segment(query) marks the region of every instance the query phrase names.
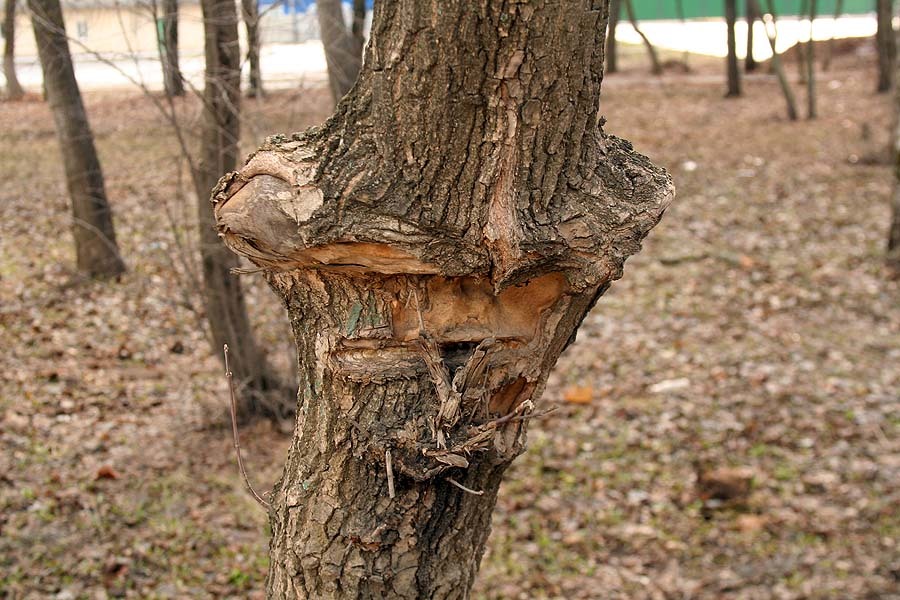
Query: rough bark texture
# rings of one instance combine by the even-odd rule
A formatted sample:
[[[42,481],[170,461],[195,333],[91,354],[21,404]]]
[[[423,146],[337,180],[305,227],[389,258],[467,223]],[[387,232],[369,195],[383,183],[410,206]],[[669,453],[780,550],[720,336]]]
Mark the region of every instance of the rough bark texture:
[[[771,19],[771,23],[766,23],[766,33],[773,55],[771,60],[772,68],[775,71],[778,81],[786,102],[788,118],[791,120],[797,120],[798,116],[795,97],[792,89],[785,73],[781,58],[777,50],[777,26],[773,0],[767,0],[767,6]],[[755,5],[757,0],[747,0]]]
[[[360,48],[356,39],[348,29],[344,21],[341,0],[316,0],[321,39],[324,47],[330,86],[335,103],[339,102],[349,91],[357,80],[362,61]]]
[[[243,422],[257,416],[279,419],[290,413],[292,408],[287,402],[289,394],[273,374],[254,338],[239,278],[230,271],[239,266],[238,258],[222,246],[218,239],[214,218],[209,209],[209,192],[221,175],[236,168],[240,130],[240,54],[235,3],[230,0],[202,0],[205,35],[206,77],[201,155],[194,177],[198,202],[198,222],[203,271],[205,309],[212,333],[214,353],[220,354],[224,344],[229,344],[235,381],[240,387],[239,417]]]
[[[736,50],[736,41],[735,28],[737,17],[737,0],[725,0],[725,14],[727,29],[727,90],[726,97],[736,97],[741,95],[740,79],[740,75]]]
[[[360,81],[323,126],[289,136],[272,136],[241,170],[222,179],[213,194],[219,231],[228,246],[258,264],[289,309],[299,356],[300,378],[298,421],[284,472],[272,498],[269,598],[465,598],[478,569],[501,476],[525,444],[525,428],[556,359],[573,338],[579,324],[661,216],[674,194],[670,178],[620,139],[604,134],[597,112],[608,14],[606,1],[569,3],[534,0],[528,3],[399,0],[378,3]]]
[[[894,64],[896,59],[897,45],[892,23],[893,13],[893,0],[876,0],[877,24],[876,40],[878,60],[878,73],[877,92],[885,92],[891,89],[894,83]]]
[[[760,17],[757,11],[759,7],[752,2],[748,1],[745,8],[745,13],[747,28],[747,41],[745,63],[745,71],[749,73],[755,71],[758,67],[758,63],[755,59],[753,50],[754,32],[754,27],[755,23]]]
[[[610,0],[609,5],[608,31],[606,42],[606,73],[615,73],[618,71],[617,64],[617,44],[615,36],[621,13],[621,0]]]
[[[651,63],[651,69],[652,73],[658,75],[662,73],[662,67],[654,47],[647,36],[643,33],[638,24],[632,0],[624,0],[624,4],[629,21],[636,32],[641,37],[649,56]]]
[[[246,31],[248,48],[247,53],[247,59],[250,69],[247,96],[252,97],[262,96],[263,91],[260,60],[261,50],[261,37],[260,33],[258,0],[241,0],[242,14]]]
[[[114,277],[124,272],[125,266],[117,246],[110,207],[106,195],[103,175],[94,144],[92,134],[75,76],[64,25],[62,10],[58,0],[29,0],[33,28],[44,77],[44,85],[53,116],[63,158],[68,192],[72,203],[73,227],[78,269],[91,277],[103,278]]]
[[[162,5],[163,12],[161,32],[162,36],[161,44],[164,85],[167,94],[173,96],[182,96],[186,93],[179,63],[178,32],[178,0],[163,0]]]
[[[2,31],[5,42],[4,49],[3,69],[6,82],[6,95],[7,99],[15,101],[21,99],[24,95],[24,90],[21,86],[17,78],[14,59],[15,53],[15,22],[16,6],[17,0],[5,0],[5,4],[4,19],[2,25]]]

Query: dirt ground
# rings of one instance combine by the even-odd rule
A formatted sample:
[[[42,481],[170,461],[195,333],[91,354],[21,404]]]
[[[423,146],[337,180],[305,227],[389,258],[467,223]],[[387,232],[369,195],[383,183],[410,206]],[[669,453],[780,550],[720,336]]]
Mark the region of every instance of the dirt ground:
[[[856,51],[837,57],[830,72],[819,76],[819,120],[788,123],[775,80],[765,73],[745,80],[745,97],[725,101],[722,62],[691,57],[692,72],[649,77],[640,52],[624,53],[624,72],[606,79],[601,106],[609,130],[672,171],[679,197],[626,271],[586,320],[576,342],[559,361],[542,402],[560,409],[530,426],[529,449],[510,470],[494,516],[494,527],[474,595],[479,599],[720,598],[900,598],[900,284],[882,266],[892,172],[885,160],[892,118],[890,97],[875,95],[872,53]],[[65,187],[50,114],[40,101],[0,105],[0,387],[0,592],[7,598],[259,598],[266,571],[266,525],[263,513],[241,487],[225,422],[227,387],[205,337],[196,279],[195,205],[170,127],[146,97],[118,92],[86,96],[128,271],[119,283],[89,283],[75,274]],[[329,107],[325,90],[306,89],[247,102],[246,150],[268,133],[301,129],[323,119]],[[294,361],[283,312],[256,276],[246,275],[255,320],[272,357],[286,373]],[[258,488],[269,489],[278,476],[289,438],[262,422],[243,431],[247,467]],[[199,113],[191,99],[178,107],[190,135]]]

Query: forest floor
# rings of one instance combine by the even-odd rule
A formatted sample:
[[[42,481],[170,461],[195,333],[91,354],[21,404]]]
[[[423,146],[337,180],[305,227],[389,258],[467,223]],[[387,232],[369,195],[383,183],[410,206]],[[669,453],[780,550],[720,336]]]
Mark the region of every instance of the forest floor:
[[[679,197],[624,274],[586,319],[576,342],[559,361],[542,402],[560,409],[531,425],[528,451],[515,463],[503,485],[474,597],[486,599],[701,598],[899,598],[900,581],[900,283],[882,267],[893,172],[887,161],[892,98],[873,94],[875,75],[871,52],[842,55],[819,81],[819,119],[789,123],[775,80],[765,73],[745,80],[745,97],[725,100],[722,62],[692,59],[693,73],[650,77],[640,53],[624,54],[624,72],[606,78],[601,105],[608,132],[622,136],[673,173]],[[128,273],[117,283],[86,282],[75,274],[65,186],[49,108],[39,101],[0,105],[0,224],[0,594],[8,598],[260,598],[267,562],[266,520],[238,478],[225,414],[227,389],[220,364],[207,344],[196,286],[195,204],[170,127],[148,99],[119,91],[86,96]],[[329,104],[325,89],[306,89],[247,102],[246,151],[268,133],[301,129],[325,118]],[[268,490],[278,477],[289,439],[272,425],[260,422],[242,431],[247,467],[257,487]],[[287,372],[294,358],[283,311],[256,276],[247,275],[253,315],[273,359]],[[200,113],[196,100],[178,102],[189,135]]]

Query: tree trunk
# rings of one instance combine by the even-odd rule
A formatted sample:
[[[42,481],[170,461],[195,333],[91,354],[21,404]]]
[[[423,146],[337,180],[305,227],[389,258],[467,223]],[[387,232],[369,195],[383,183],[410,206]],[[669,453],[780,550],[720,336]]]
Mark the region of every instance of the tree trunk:
[[[807,75],[806,66],[806,45],[798,37],[798,41],[795,46],[797,61],[798,80],[801,84],[805,84]],[[808,4],[808,0],[801,0],[798,13],[798,26],[801,24],[802,20],[808,13],[809,8]]]
[[[163,13],[160,30],[161,38],[162,59],[164,82],[164,87],[167,95],[174,96],[183,96],[185,92],[184,84],[179,64],[178,33],[178,0],[162,0]]]
[[[878,76],[877,91],[881,93],[890,90],[894,83],[894,63],[896,59],[897,44],[892,25],[893,11],[893,0],[876,0],[877,18],[877,26],[876,39],[878,59]]]
[[[833,55],[833,50],[836,28],[837,30],[837,22],[843,11],[843,0],[836,0],[832,28],[832,35],[828,42],[825,51],[825,55],[823,59],[822,70],[827,72],[830,68],[831,62]]]
[[[73,226],[78,269],[92,277],[105,278],[118,276],[126,270],[117,246],[110,207],[106,195],[103,176],[83,102],[75,77],[59,0],[29,0],[32,24],[44,77],[46,93],[53,115],[62,154],[68,191],[72,202]]]
[[[776,74],[781,89],[785,98],[787,107],[788,117],[792,121],[797,120],[798,116],[795,97],[786,76],[782,62],[777,50],[777,28],[776,15],[773,0],[767,0],[768,8],[771,19],[771,33],[769,29],[769,23],[765,23],[767,37],[773,55],[771,61],[772,67]],[[747,0],[757,6],[757,0]]]
[[[242,14],[246,30],[248,47],[247,58],[250,68],[249,85],[247,95],[251,97],[263,96],[263,92],[260,61],[261,43],[258,0],[241,0]]]
[[[5,0],[5,7],[4,18],[2,26],[2,31],[5,42],[3,68],[7,86],[7,99],[14,101],[20,100],[25,93],[17,78],[14,59],[16,3],[17,0]]]
[[[895,111],[894,132],[893,140],[894,144],[893,150],[894,172],[894,187],[892,198],[891,222],[888,232],[888,239],[886,261],[889,268],[893,270],[896,274],[900,274],[900,86],[896,87],[894,94]],[[900,70],[900,61],[896,61],[895,70]]]
[[[609,8],[608,31],[606,42],[606,73],[615,73],[618,71],[617,62],[617,52],[616,31],[619,21],[621,13],[621,0],[609,0]]]
[[[339,102],[353,86],[359,73],[362,60],[358,44],[345,24],[340,0],[316,0],[320,33],[325,52],[330,86],[335,103]]]
[[[443,0],[439,10],[418,0],[376,2],[370,41],[359,81],[325,124],[302,133],[271,137],[240,171],[222,178],[214,194],[219,231],[228,246],[256,263],[288,307],[298,351],[301,384],[295,438],[272,500],[268,598],[466,598],[483,552],[501,476],[525,445],[525,429],[553,365],[584,317],[660,217],[674,194],[669,175],[632,150],[630,143],[602,132],[598,110],[608,3],[582,3]]]
[[[240,59],[236,8],[233,0],[202,0],[201,5],[205,28],[206,84],[204,94],[204,112],[201,138],[202,150],[194,176],[198,205],[199,238],[202,258],[205,308],[213,339],[213,352],[220,354],[224,345],[228,343],[232,357],[234,378],[241,388],[241,400],[238,410],[240,420],[246,422],[257,415],[280,420],[292,412],[288,399],[290,394],[272,373],[263,353],[256,343],[251,327],[239,278],[230,271],[239,266],[237,257],[222,246],[219,240],[209,202],[210,192],[221,175],[236,168],[240,133]]]
[[[749,73],[754,71],[758,68],[758,64],[754,56],[753,46],[754,36],[754,26],[757,19],[761,19],[759,13],[757,12],[758,8],[754,3],[748,0],[745,8],[745,12],[747,27],[747,42],[745,62],[745,71]]]
[[[806,59],[806,63],[807,71],[806,75],[807,85],[807,107],[808,111],[807,116],[808,120],[817,118],[816,96],[815,65],[813,29],[817,10],[817,0],[809,0],[809,40],[807,44]]]
[[[735,28],[737,17],[737,0],[725,0],[725,13],[727,29],[727,90],[726,97],[736,97],[741,96],[740,75],[736,50],[736,41]]]
[[[662,67],[657,55],[655,49],[645,34],[640,30],[633,5],[633,0],[624,0],[624,4],[629,21],[634,29],[642,39],[651,61],[652,69],[652,74],[658,75],[662,73]]]
[[[363,51],[365,43],[365,22],[367,10],[366,7],[366,0],[353,0],[353,15],[351,31],[359,56],[363,58]]]

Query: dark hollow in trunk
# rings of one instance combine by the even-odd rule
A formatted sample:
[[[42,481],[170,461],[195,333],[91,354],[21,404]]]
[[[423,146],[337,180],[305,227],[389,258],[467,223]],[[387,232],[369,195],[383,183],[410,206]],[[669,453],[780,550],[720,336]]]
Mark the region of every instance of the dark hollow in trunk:
[[[59,0],[29,0],[34,33],[44,77],[45,90],[52,112],[62,154],[67,186],[72,205],[73,227],[78,269],[91,277],[108,278],[118,276],[126,270],[118,249],[113,224],[111,210],[106,195],[103,176],[81,94],[76,81],[65,30],[62,11]]]
[[[740,80],[740,75],[736,50],[736,43],[735,28],[737,17],[737,0],[725,0],[725,14],[727,29],[727,90],[726,97],[736,97],[741,95]]]
[[[236,168],[240,130],[240,54],[235,3],[229,0],[202,0],[205,35],[206,77],[200,159],[193,177],[198,198],[198,221],[203,275],[205,308],[212,335],[214,353],[219,354],[225,344],[229,345],[235,382],[240,388],[239,419],[244,422],[258,416],[279,420],[290,414],[294,408],[287,402],[290,394],[274,375],[254,337],[239,277],[230,271],[240,265],[237,258],[218,241],[214,217],[209,209],[209,192],[222,174]]]
[[[247,94],[250,97],[263,96],[263,91],[260,60],[261,50],[261,38],[259,21],[260,17],[259,13],[258,0],[241,0],[242,14],[246,31],[248,48],[247,53],[247,59],[250,68],[249,83]]]
[[[526,428],[553,365],[592,306],[614,280],[673,197],[671,178],[621,139],[603,133],[597,113],[608,15],[606,2],[561,3],[545,0],[517,3],[446,0],[438,6],[413,0],[378,2],[360,80],[325,124],[298,134],[272,136],[241,170],[222,178],[212,196],[220,234],[228,247],[257,264],[288,307],[298,351],[300,383],[295,437],[272,499],[268,598],[466,598],[489,534],[490,518],[503,472],[524,448]]]
[[[359,43],[348,29],[345,23],[341,4],[341,0],[316,0],[320,34],[325,53],[330,87],[335,103],[339,102],[349,91],[356,81],[360,70],[362,60]]]
[[[876,41],[878,61],[878,72],[877,91],[881,93],[890,90],[894,83],[894,64],[896,59],[897,45],[892,23],[893,13],[893,0],[876,0],[877,24]]]
[[[5,0],[5,6],[4,17],[2,25],[2,31],[5,42],[4,47],[3,68],[6,81],[6,98],[13,101],[19,100],[25,95],[24,91],[17,78],[14,59],[15,53],[15,26],[16,4],[17,0]]]
[[[161,37],[160,44],[164,83],[164,89],[169,96],[182,96],[186,93],[179,63],[178,32],[178,0],[163,0],[162,6],[163,12],[160,30]]]

